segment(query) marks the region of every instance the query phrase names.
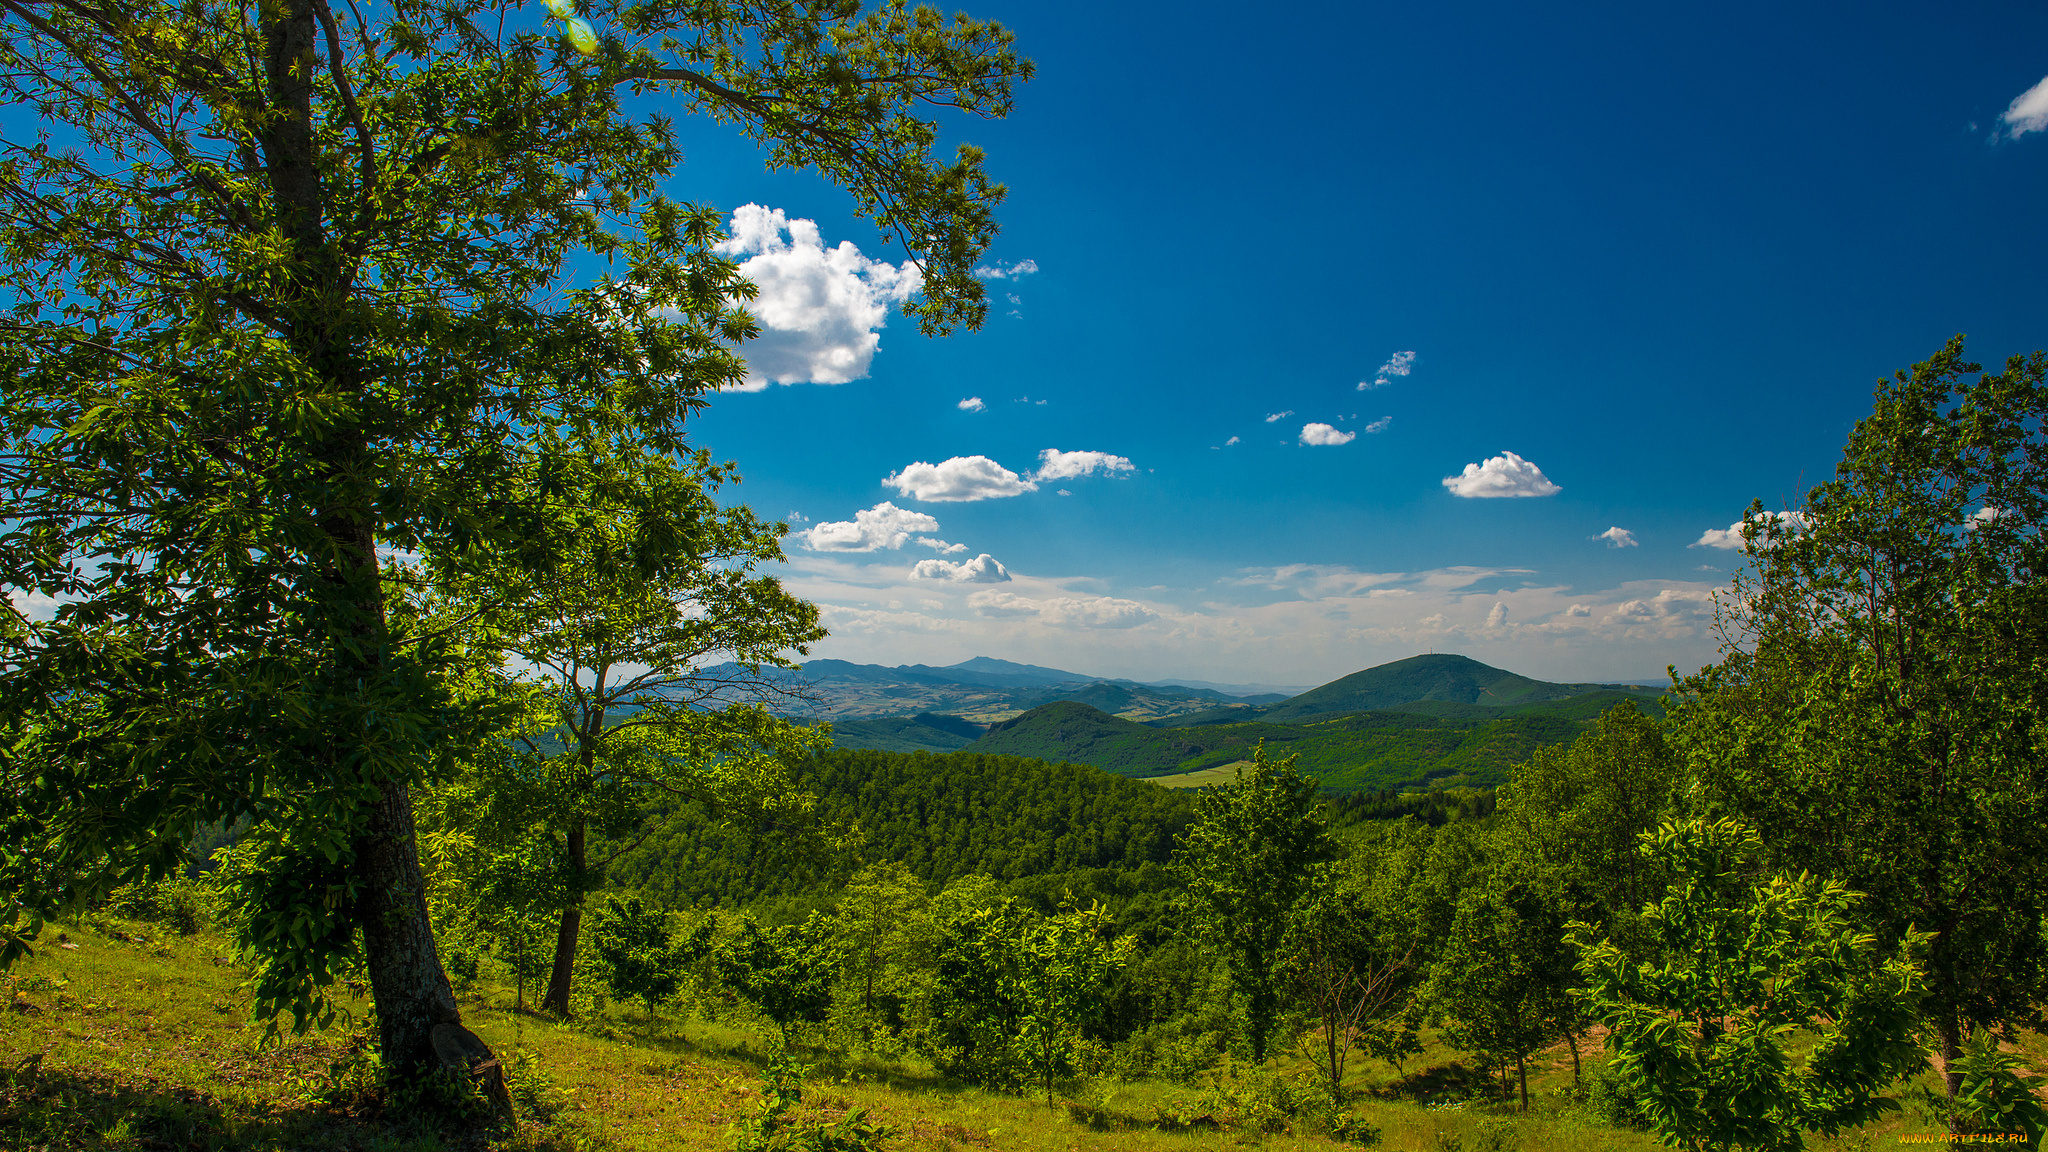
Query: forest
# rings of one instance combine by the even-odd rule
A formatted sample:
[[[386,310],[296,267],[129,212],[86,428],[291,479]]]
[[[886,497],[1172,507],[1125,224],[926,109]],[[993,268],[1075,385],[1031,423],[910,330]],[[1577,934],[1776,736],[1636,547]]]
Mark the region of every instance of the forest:
[[[726,128],[772,168],[814,174],[914,259],[923,288],[899,303],[926,336],[979,327],[991,309],[984,265],[1005,193],[974,146],[943,152],[934,115],[1002,118],[1033,69],[1001,24],[904,4],[549,3],[546,17],[476,0],[379,6],[45,3],[0,4],[0,104],[31,117],[0,149],[0,370],[0,958],[9,986],[0,1141],[26,1148],[604,1148],[620,1110],[646,1119],[637,1147],[671,1146],[659,1126],[697,1124],[737,1151],[987,1147],[1397,1144],[1423,1152],[1507,1152],[1537,1112],[1561,1145],[1777,1150],[1917,1133],[2037,1144],[2048,1122],[2030,1064],[2048,987],[2048,353],[1972,364],[1961,336],[1880,384],[1833,473],[1787,508],[1746,511],[1739,568],[1719,601],[1720,659],[1639,700],[1504,693],[1501,711],[1384,714],[1362,689],[1123,727],[1071,700],[956,754],[836,749],[787,676],[827,633],[822,613],[781,580],[788,527],[731,498],[739,473],[696,441],[690,421],[720,393],[754,386],[741,348],[762,330],[717,209],[664,194],[684,152],[672,113]],[[1123,776],[1024,743],[1047,717],[1101,734]],[[1128,777],[1215,771],[1192,792]]]

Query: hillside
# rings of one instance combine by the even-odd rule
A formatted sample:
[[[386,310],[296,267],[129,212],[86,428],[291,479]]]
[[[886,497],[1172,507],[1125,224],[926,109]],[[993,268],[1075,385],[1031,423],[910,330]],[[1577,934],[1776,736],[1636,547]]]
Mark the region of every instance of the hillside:
[[[1297,725],[1264,721],[1165,727],[1132,723],[1073,702],[1046,705],[998,725],[963,750],[1088,764],[1119,775],[1152,778],[1195,772],[1248,758],[1262,739],[1274,755],[1300,753],[1302,770],[1318,778],[1328,792],[1342,793],[1429,785],[1491,787],[1506,781],[1511,766],[1527,759],[1535,748],[1571,742],[1604,707],[1581,717],[1576,707],[1555,715],[1531,708],[1526,714],[1477,718],[1431,716],[1403,710],[1366,711]]]
[[[1098,870],[1130,871],[1166,862],[1175,837],[1193,817],[1192,797],[1080,765],[965,752],[944,755],[835,750],[806,763],[793,773],[793,784],[816,795],[820,817],[843,826],[858,825],[865,837],[859,854],[868,861],[897,860],[934,886],[976,871],[1004,882]],[[744,904],[758,897],[789,897],[831,888],[831,877],[804,874],[760,853],[768,842],[705,817],[693,807],[679,810],[657,832],[621,855],[610,871],[614,885],[642,890],[672,907]]]
[[[866,749],[896,752],[943,752],[956,750],[972,742],[984,733],[985,726],[951,716],[923,713],[909,717],[884,717],[868,719],[841,719],[832,721],[834,745],[841,748]]]
[[[1433,654],[1408,658],[1357,672],[1321,686],[1262,711],[1261,719],[1282,721],[1363,711],[1389,709],[1422,701],[1439,701],[1500,707],[1577,696],[1594,686],[1571,686],[1538,681],[1453,654]]]

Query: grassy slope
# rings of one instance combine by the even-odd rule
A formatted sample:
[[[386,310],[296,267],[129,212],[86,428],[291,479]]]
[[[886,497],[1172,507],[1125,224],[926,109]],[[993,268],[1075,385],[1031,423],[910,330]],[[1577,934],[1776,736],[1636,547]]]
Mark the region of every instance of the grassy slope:
[[[336,1090],[329,1068],[347,1054],[345,1028],[265,1049],[243,1017],[242,970],[217,963],[221,940],[193,937],[136,943],[67,925],[76,952],[50,947],[8,974],[13,1011],[0,1013],[0,1056],[14,1072],[0,1077],[0,1147],[12,1149],[155,1149],[431,1152],[483,1144],[441,1138],[380,1120],[366,1103]],[[732,1024],[644,1020],[634,1008],[574,1028],[510,1012],[511,991],[493,986],[464,998],[465,1020],[511,1063],[529,1057],[551,1085],[522,1077],[526,1106],[520,1133],[489,1145],[501,1149],[729,1149],[728,1124],[754,1113],[761,1046],[757,1033]],[[897,1129],[890,1152],[1217,1152],[1249,1146],[1307,1152],[1341,1147],[1306,1131],[1261,1134],[1235,1127],[1214,1096],[1215,1074],[1203,1085],[1089,1083],[1068,1085],[1062,1107],[941,1083],[913,1066],[820,1066],[811,1079],[805,1110],[827,1121],[855,1106]],[[1657,1145],[1643,1134],[1604,1127],[1569,1108],[1570,1053],[1558,1044],[1531,1063],[1532,1114],[1484,1098],[1487,1088],[1460,1056],[1426,1035],[1427,1049],[1398,1069],[1357,1059],[1348,1078],[1357,1115],[1382,1129],[1388,1152],[1437,1152],[1449,1146],[1515,1148],[1522,1152],[1651,1152]],[[1835,1139],[1808,1142],[1818,1152],[1857,1152],[1930,1127],[1909,1111]],[[1305,1076],[1302,1058],[1289,1052],[1275,1061],[1282,1076]],[[2039,1066],[2048,1042],[2023,1032],[2023,1048]],[[1193,1117],[1192,1130],[1168,1131],[1163,1116]],[[1447,1107],[1439,1102],[1463,1094],[1473,1102]],[[1588,1043],[1581,1059],[1598,1060],[1597,1045]]]

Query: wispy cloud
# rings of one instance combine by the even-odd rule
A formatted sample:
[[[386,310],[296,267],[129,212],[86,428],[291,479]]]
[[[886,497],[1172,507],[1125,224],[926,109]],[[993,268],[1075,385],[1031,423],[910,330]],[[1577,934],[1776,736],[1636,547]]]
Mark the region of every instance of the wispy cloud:
[[[1356,389],[1362,391],[1383,387],[1396,379],[1408,376],[1412,371],[1416,356],[1415,351],[1400,351],[1393,354],[1377,371],[1374,377],[1370,380],[1359,382]]]
[[[1640,546],[1638,542],[1631,531],[1615,525],[1591,538],[1598,540],[1606,540],[1612,548],[1627,548]]]
[[[773,383],[842,384],[868,376],[889,308],[922,290],[922,275],[914,261],[896,265],[865,258],[851,241],[826,249],[815,221],[788,218],[782,210],[748,203],[731,216],[730,238],[716,247],[721,255],[749,257],[739,265],[740,275],[758,287],[759,295],[745,306],[760,322],[761,334],[741,346],[748,373],[739,391],[758,391]]]
[[[975,267],[972,274],[979,278],[997,280],[1018,278],[1035,273],[1040,270],[1035,260],[1026,258],[1007,267],[999,263]]]
[[[2048,77],[2045,78],[2014,99],[2001,117],[2000,122],[2005,125],[2009,138],[2015,139],[2032,132],[2048,130]]]
[[[1362,430],[1368,434],[1374,434],[1384,431],[1391,425],[1392,417],[1388,416],[1367,424]]]
[[[1347,444],[1356,439],[1358,433],[1339,430],[1328,423],[1312,422],[1304,425],[1299,434],[1300,444],[1314,446],[1334,446]]]
[[[959,410],[970,412],[979,412],[985,410],[986,406],[985,402],[979,397],[968,397],[958,402],[957,406]]]
[[[1553,495],[1561,491],[1561,487],[1550,481],[1536,464],[1512,452],[1504,451],[1501,455],[1476,463],[1467,464],[1460,475],[1445,478],[1440,482],[1455,496],[1470,498],[1520,497],[1540,497]]]
[[[917,538],[916,543],[923,546],[931,548],[943,554],[949,554],[967,551],[966,544],[952,543],[934,537],[922,536]]]
[[[1294,410],[1287,410],[1266,415],[1265,422],[1271,424],[1294,414]]]

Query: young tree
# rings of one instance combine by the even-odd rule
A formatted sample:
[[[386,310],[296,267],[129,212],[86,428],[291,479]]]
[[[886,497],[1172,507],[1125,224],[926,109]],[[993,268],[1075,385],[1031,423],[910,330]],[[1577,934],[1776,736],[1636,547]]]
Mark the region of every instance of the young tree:
[[[1200,799],[1198,819],[1181,837],[1175,863],[1186,887],[1186,901],[1198,935],[1225,958],[1242,1005],[1245,1035],[1252,1060],[1263,1063],[1281,1000],[1280,971],[1288,918],[1302,894],[1313,866],[1336,855],[1326,825],[1317,782],[1296,770],[1296,756],[1270,761],[1261,741],[1250,761],[1239,765],[1232,783],[1207,790]]]
[[[1568,992],[1576,981],[1574,951],[1564,938],[1573,910],[1591,902],[1574,896],[1556,875],[1498,867],[1464,895],[1422,995],[1432,1017],[1444,1024],[1444,1037],[1454,1045],[1516,1070],[1523,1111],[1528,1109],[1526,1058],[1555,1038],[1565,1034],[1575,1015]]]
[[[787,594],[774,579],[753,574],[758,565],[781,559],[781,525],[762,524],[746,507],[719,509],[711,497],[731,474],[697,454],[679,464],[653,454],[623,462],[602,457],[565,461],[548,478],[559,490],[580,494],[566,535],[546,542],[555,562],[539,573],[514,564],[435,558],[430,563],[438,616],[463,620],[494,659],[510,656],[535,672],[523,679],[526,708],[513,733],[528,762],[518,770],[533,781],[532,823],[556,839],[572,881],[562,895],[544,1009],[567,1015],[585,892],[598,887],[609,860],[590,860],[590,836],[625,839],[646,820],[650,800],[694,802],[748,830],[802,825],[810,802],[794,790],[784,769],[789,762],[830,746],[826,733],[776,719],[761,704],[790,694],[760,667],[794,667],[786,656],[822,636],[816,608]],[[633,509],[607,506],[607,493],[622,487],[662,504],[666,516],[691,505],[688,562],[645,570],[635,556],[650,528]]]
[[[1315,1016],[1318,1034],[1311,1057],[1325,1077],[1333,1107],[1344,1105],[1343,1079],[1347,1060],[1354,1047],[1374,1057],[1392,1060],[1405,1052],[1418,1050],[1413,1022],[1405,1019],[1424,966],[1416,961],[1420,943],[1407,936],[1401,919],[1380,902],[1387,893],[1357,868],[1338,865],[1318,868],[1303,899],[1292,910],[1284,943],[1283,969],[1292,998]]]
[[[1068,1070],[1082,1027],[1099,1014],[1108,982],[1128,964],[1136,945],[1130,938],[1108,939],[1112,919],[1097,905],[1026,923],[1015,938],[1011,982],[1020,1020],[1013,1044],[1025,1069],[1037,1077],[1050,1105],[1054,1078]]]
[[[0,583],[62,601],[54,621],[0,613],[1,885],[10,898],[9,957],[44,917],[123,881],[173,869],[195,823],[247,819],[263,860],[245,873],[258,1012],[317,1019],[338,964],[361,948],[375,998],[384,1063],[399,1072],[434,1062],[432,1032],[461,1018],[433,946],[414,838],[411,791],[487,720],[450,697],[445,645],[386,617],[389,553],[511,557],[545,571],[541,526],[570,516],[544,484],[530,501],[506,498],[516,481],[598,448],[680,454],[684,421],[708,391],[743,378],[733,345],[752,330],[733,264],[714,255],[719,216],[659,194],[679,155],[668,110],[707,114],[765,146],[770,164],[818,170],[922,261],[924,294],[913,310],[928,333],[979,322],[985,307],[971,268],[994,234],[992,186],[974,149],[939,160],[927,108],[1001,116],[1027,68],[1001,27],[886,0],[878,6],[597,0],[571,46],[531,8],[479,0],[389,0],[336,12],[327,1],[0,0],[0,101],[41,118],[0,142],[0,253],[10,305],[1,328]],[[688,561],[689,525],[647,503],[637,560],[649,571]],[[564,266],[585,252],[621,270],[583,291],[557,291]],[[625,96],[655,97],[654,112],[629,114]]]
[[[892,998],[902,993],[902,973],[922,935],[929,931],[928,900],[924,884],[900,862],[886,861],[862,868],[847,884],[831,916],[830,931],[840,953],[845,957],[844,968],[849,985],[858,991],[863,1028],[871,1035],[879,1013],[879,998]]]
[[[1833,480],[1815,487],[1798,511],[1773,518],[1753,508],[1746,541],[1753,566],[1727,600],[1733,650],[1719,667],[1689,683],[1675,732],[1706,813],[1733,815],[1762,830],[1778,866],[1840,879],[1866,896],[1860,907],[1888,948],[1915,927],[1936,933],[1927,960],[1928,1008],[1953,1096],[1960,1084],[1960,1043],[1967,1031],[2032,1019],[2048,985],[2048,953],[2039,927],[2048,908],[2048,763],[2040,741],[2048,711],[2048,535],[2048,354],[2012,358],[1999,373],[1966,363],[1960,336],[1931,359],[1879,385],[1872,413],[1855,426]]]
[[[1912,932],[1889,954],[1849,914],[1860,898],[1838,882],[1758,875],[1763,846],[1756,832],[1732,820],[1694,820],[1645,833],[1641,850],[1669,870],[1674,883],[1642,916],[1661,957],[1655,964],[1638,960],[1583,922],[1570,926],[1591,1012],[1610,1028],[1611,1069],[1665,1143],[1697,1152],[1737,1148],[1769,1152],[1798,1152],[1806,1130],[1831,1135],[1898,1107],[1880,1092],[1925,1063],[1915,1035],[1924,981],[1912,954],[1925,949],[1927,934]],[[1795,1030],[1814,1037],[1803,1061],[1790,1054],[1788,1041]]]
[[[607,900],[596,919],[593,932],[594,951],[613,995],[642,1000],[652,1018],[658,1005],[673,997],[683,984],[686,968],[709,950],[709,921],[701,925],[698,932],[678,941],[668,914],[635,898]]]

